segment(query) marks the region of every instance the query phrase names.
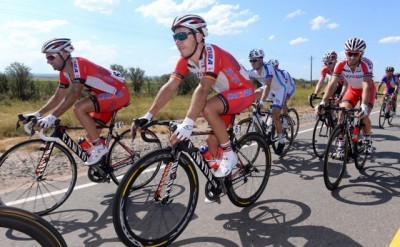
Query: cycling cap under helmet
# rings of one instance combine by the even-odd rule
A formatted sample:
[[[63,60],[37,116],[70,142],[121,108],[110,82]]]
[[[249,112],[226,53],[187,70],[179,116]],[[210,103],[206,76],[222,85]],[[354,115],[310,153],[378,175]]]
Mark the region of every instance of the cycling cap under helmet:
[[[344,49],[347,51],[355,51],[364,52],[366,45],[363,39],[359,38],[351,38],[345,42]]]
[[[394,72],[394,68],[395,67],[389,66],[387,67],[386,67],[385,71],[392,72]]]
[[[171,29],[173,32],[176,28],[181,27],[185,27],[195,31],[198,32],[202,33],[205,38],[208,34],[208,31],[206,27],[207,25],[204,19],[201,17],[197,15],[191,14],[187,14],[185,15],[181,15],[176,17],[173,22]]]
[[[55,38],[45,42],[42,47],[42,53],[57,53],[62,51],[63,50],[67,51],[68,52],[70,53],[75,50],[74,49],[71,43],[71,40],[67,38]]]
[[[270,59],[268,63],[276,67],[277,66],[279,66],[279,61],[276,59],[271,59],[271,61]]]
[[[337,60],[337,53],[334,51],[330,51],[326,53],[325,53],[323,57],[323,62],[331,62]]]
[[[254,49],[252,50],[251,50],[249,55],[249,59],[256,58],[262,58],[264,57],[264,53],[262,49]]]

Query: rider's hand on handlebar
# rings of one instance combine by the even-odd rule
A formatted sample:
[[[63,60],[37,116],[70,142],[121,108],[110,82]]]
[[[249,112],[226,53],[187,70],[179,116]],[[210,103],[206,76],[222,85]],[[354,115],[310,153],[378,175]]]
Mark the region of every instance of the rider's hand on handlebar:
[[[131,130],[132,136],[136,130],[140,130],[140,128],[150,122],[153,116],[150,112],[147,112],[143,117],[135,119],[133,119],[133,121],[131,125]]]
[[[34,116],[34,118],[39,119],[41,116],[40,112],[38,111],[31,113],[22,114],[23,118],[27,119],[28,123]]]
[[[368,115],[368,106],[365,104],[361,104],[360,111],[357,115],[357,117],[361,118],[369,116]]]
[[[57,119],[57,117],[51,114],[49,114],[49,115],[43,118],[38,121],[38,125],[43,128],[47,128],[54,124],[54,123]]]
[[[256,106],[258,109],[262,108],[262,107],[264,104],[265,103],[264,100],[260,99],[258,101],[257,99]]]
[[[324,111],[327,106],[327,104],[325,102],[321,101],[315,108],[315,113],[319,115],[323,114]]]
[[[187,140],[191,136],[193,129],[194,121],[191,119],[186,117],[182,123],[177,125],[177,127],[170,139],[170,145],[173,146],[180,141]]]
[[[313,101],[317,96],[317,95],[313,93],[313,94],[310,95],[308,101],[309,103]]]

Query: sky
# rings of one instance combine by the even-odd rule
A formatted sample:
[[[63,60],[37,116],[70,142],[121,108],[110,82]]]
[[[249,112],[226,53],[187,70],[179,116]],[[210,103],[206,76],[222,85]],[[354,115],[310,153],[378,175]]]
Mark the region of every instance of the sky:
[[[322,55],[331,50],[337,51],[340,59],[344,59],[343,45],[347,39],[355,37],[363,38],[367,45],[364,56],[373,62],[375,80],[380,80],[387,66],[393,66],[396,72],[400,72],[400,38],[399,17],[400,1],[392,0],[375,1],[371,0],[338,0],[331,2],[316,0],[281,0],[277,1],[263,0],[82,0],[0,0],[0,72],[4,72],[6,67],[16,61],[30,68],[32,74],[56,74],[41,52],[41,48],[44,42],[55,37],[70,38],[75,49],[72,56],[83,57],[107,68],[112,64],[143,69],[146,76],[158,76],[171,73],[179,57],[179,53],[172,38],[171,25],[174,18],[180,14],[192,13],[202,16],[208,24],[209,35],[206,39],[206,43],[214,44],[228,51],[248,69],[252,69],[248,59],[249,52],[254,48],[263,49],[266,55],[265,62],[272,58],[280,60],[280,68],[287,70],[295,79],[317,80],[322,66]]]

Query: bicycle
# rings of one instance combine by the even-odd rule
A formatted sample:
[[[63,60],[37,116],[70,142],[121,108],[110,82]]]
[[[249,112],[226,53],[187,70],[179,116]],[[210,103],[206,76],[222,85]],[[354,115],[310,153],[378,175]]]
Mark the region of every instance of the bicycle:
[[[22,233],[32,238],[34,243],[28,242],[31,244],[35,244],[34,246],[38,246],[36,244],[40,244],[40,246],[46,247],[50,246],[55,247],[68,247],[64,239],[60,233],[48,222],[42,218],[28,211],[19,208],[4,206],[0,205],[0,228],[4,228],[8,229],[12,231],[18,231],[15,233],[19,235]]]
[[[262,194],[267,184],[271,169],[271,155],[265,139],[259,133],[248,133],[237,140],[232,126],[228,130],[233,149],[238,155],[238,162],[231,174],[224,178],[215,178],[206,161],[191,140],[181,142],[176,145],[149,153],[137,161],[124,176],[114,196],[113,209],[113,223],[120,240],[127,246],[166,246],[174,241],[184,230],[189,223],[194,213],[198,201],[199,185],[199,180],[196,167],[202,172],[207,181],[205,188],[206,198],[220,203],[221,196],[226,195],[233,204],[239,207],[246,207],[252,205]],[[159,162],[163,163],[150,183],[138,189],[134,188],[137,180],[143,175],[146,181],[148,174],[154,174]],[[213,134],[211,130],[204,131],[193,131],[192,136]],[[175,122],[168,123],[172,131],[176,126]],[[231,126],[235,120],[233,116]]]
[[[48,129],[47,132],[34,130],[37,120],[36,118],[26,119],[20,114],[17,124],[17,129],[20,122],[24,123],[24,130],[32,136],[39,135],[40,139],[27,140],[12,147],[0,157],[0,177],[2,181],[0,193],[6,205],[11,206],[19,205],[19,207],[39,215],[44,215],[54,210],[63,204],[73,191],[77,178],[77,165],[72,153],[76,154],[82,161],[86,161],[90,155],[66,133],[68,131],[83,130],[82,126],[71,126],[61,125],[61,120],[56,120],[54,127]],[[110,182],[110,178],[116,185],[129,167],[146,152],[161,148],[161,142],[153,132],[147,129],[141,131],[140,137],[135,133],[132,140],[129,130],[121,131],[122,123],[115,121],[116,113],[115,111],[109,125],[100,125],[98,128],[107,130],[105,144],[109,149],[109,153],[102,158],[98,163],[89,167],[87,173],[88,177],[92,182],[99,183]]]
[[[358,118],[353,113],[361,111],[358,109],[348,109],[341,107],[335,107],[334,109],[342,112],[343,116],[343,120],[334,128],[329,138],[324,157],[324,168],[323,173],[325,186],[330,190],[335,190],[339,185],[342,179],[346,169],[346,165],[350,160],[351,157],[355,161],[355,166],[358,170],[362,170],[364,168],[368,155],[368,145],[361,130],[363,125],[362,118]],[[338,148],[340,144],[342,148]],[[357,121],[354,120],[356,117]]]
[[[391,125],[392,125],[392,121],[394,116],[390,113],[393,111],[392,98],[393,96],[391,95],[378,93],[377,95],[384,95],[384,98],[380,109],[379,116],[379,126],[380,128],[384,128],[384,125],[387,119],[388,124]]]
[[[337,124],[337,119],[338,113],[333,110],[333,108],[329,107],[321,115],[317,115],[317,119],[313,129],[312,140],[312,145],[314,153],[318,158],[323,159],[324,155],[327,143],[328,143],[328,139],[330,135]],[[315,107],[312,100],[322,99],[322,97],[314,97],[309,99],[309,103],[310,107],[314,109]],[[328,106],[333,106],[336,100],[335,98],[330,98]]]
[[[297,136],[299,130],[300,124],[299,114],[298,113],[296,109],[292,107],[291,106],[288,110],[288,114],[292,121],[293,125],[293,138],[294,140]]]
[[[268,144],[273,148],[274,152],[276,152],[279,138],[278,137],[275,126],[272,122],[271,111],[270,109],[266,110],[262,110],[254,103],[252,103],[252,111],[251,115],[247,118],[243,119],[239,121],[236,127],[238,133],[245,134],[251,132],[255,132],[259,133],[266,139]],[[290,149],[294,138],[293,125],[291,118],[287,115],[281,113],[280,118],[282,125],[283,140],[285,141],[285,146],[280,156],[284,156]],[[282,123],[287,122],[287,127]],[[265,121],[261,118],[265,117]]]

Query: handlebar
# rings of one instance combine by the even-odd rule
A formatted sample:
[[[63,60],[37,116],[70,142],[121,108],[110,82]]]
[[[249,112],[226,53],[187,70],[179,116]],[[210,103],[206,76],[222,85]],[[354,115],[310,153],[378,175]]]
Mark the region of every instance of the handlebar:
[[[39,136],[39,138],[45,141],[52,142],[58,141],[59,139],[55,137],[51,137],[46,135],[43,128],[39,131],[35,130],[34,127],[36,126],[37,122],[37,118],[33,116],[30,116],[26,118],[21,114],[19,114],[17,123],[16,128],[19,128],[20,124],[20,122],[23,122],[23,126],[24,130],[28,135],[29,133],[30,138],[35,134]]]

